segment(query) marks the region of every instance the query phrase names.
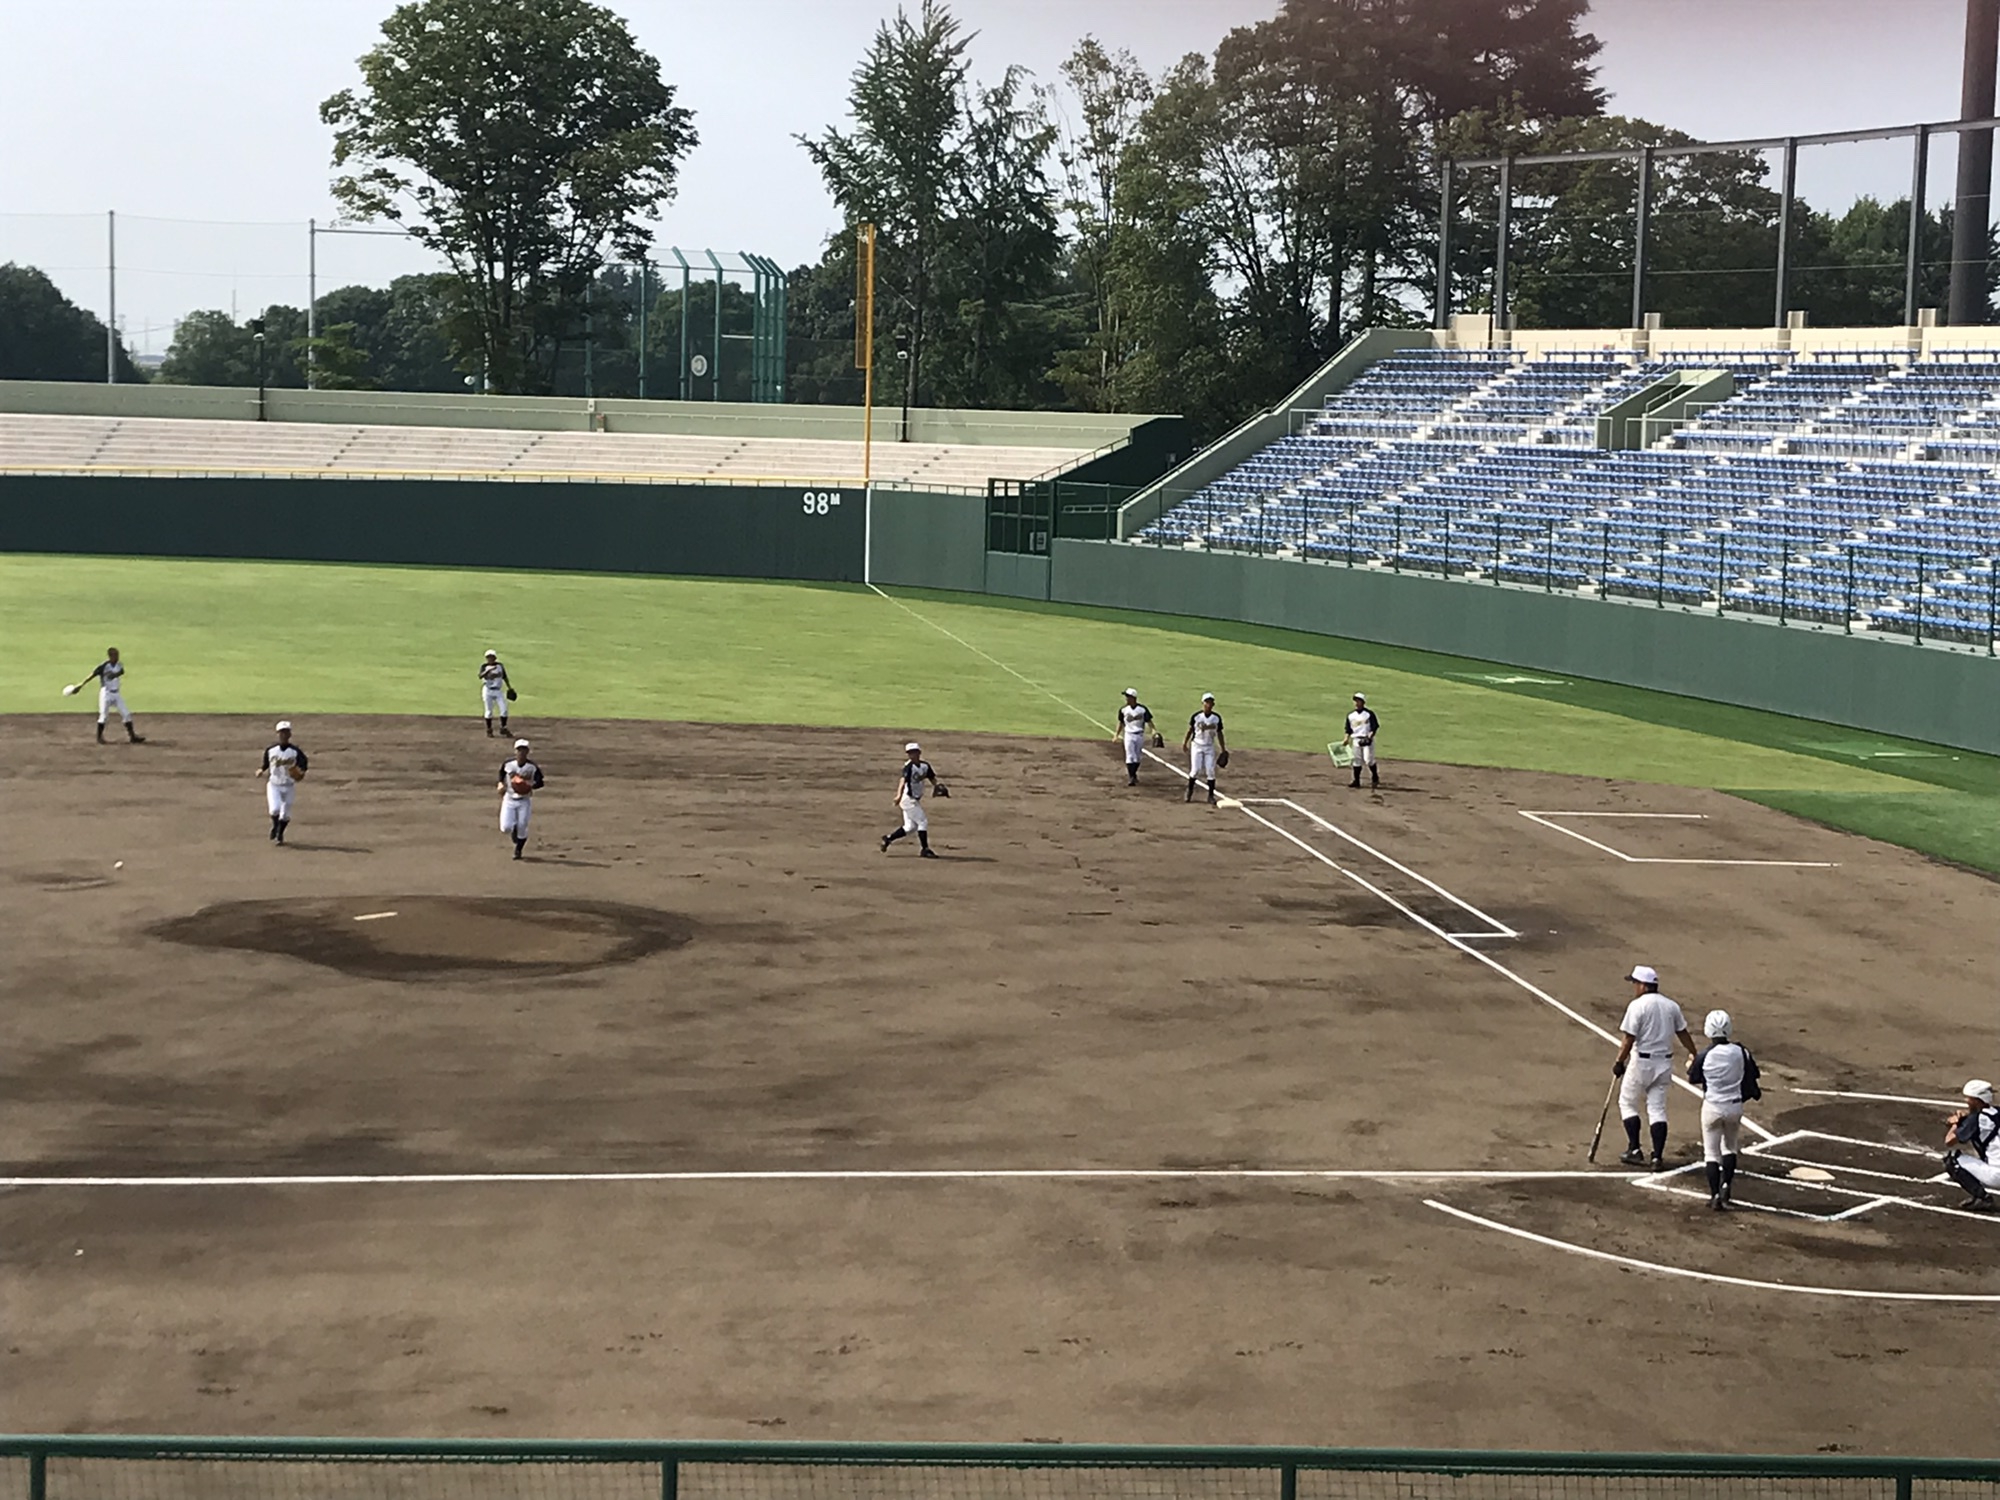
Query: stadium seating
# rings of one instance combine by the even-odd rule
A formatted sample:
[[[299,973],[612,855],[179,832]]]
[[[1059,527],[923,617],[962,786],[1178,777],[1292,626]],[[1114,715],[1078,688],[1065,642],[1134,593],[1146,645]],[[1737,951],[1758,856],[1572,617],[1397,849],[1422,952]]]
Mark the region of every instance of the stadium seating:
[[[1134,539],[1152,545],[1234,550],[1432,574],[1988,644],[1996,612],[1995,557],[2000,554],[2000,362],[1990,354],[1914,361],[1905,353],[1692,352],[1654,359],[1599,351],[1542,355],[1402,350],[1378,361],[1285,437],[1170,508]],[[1737,390],[1646,450],[1597,449],[1594,419],[1610,406],[1683,369],[1731,372]]]
[[[107,472],[221,475],[298,474],[338,477],[685,479],[772,479],[840,483],[858,482],[862,467],[860,443],[835,440],[531,431],[470,428],[0,414],[0,472]],[[1079,457],[1071,448],[884,442],[873,446],[873,476],[884,481],[948,488],[983,488],[989,478],[1026,478],[1046,473]]]

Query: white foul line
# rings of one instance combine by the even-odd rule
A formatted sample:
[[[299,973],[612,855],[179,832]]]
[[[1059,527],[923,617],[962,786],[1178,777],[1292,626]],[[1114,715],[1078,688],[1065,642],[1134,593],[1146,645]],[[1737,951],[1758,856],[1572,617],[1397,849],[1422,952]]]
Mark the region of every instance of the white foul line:
[[[1235,799],[1229,799],[1237,809],[1383,900],[1425,930],[1495,971],[1539,1000],[1585,1028],[1609,1045],[1618,1045],[1619,1038],[1478,949],[1470,946],[1465,938],[1445,931],[1361,876],[1340,865],[1324,853]],[[871,584],[877,594],[951,639],[1104,730],[1109,728],[1081,709],[943,627],[936,624]],[[1767,1141],[1774,1133],[1756,1124],[1746,1115],[1741,1126]],[[1702,1092],[1677,1074],[1672,1078],[1677,1087],[1698,1098]],[[1149,749],[1144,753],[1151,759],[1180,773],[1180,768]]]
[[[1466,1222],[1544,1246],[1588,1258],[1658,1274],[1758,1290],[1848,1299],[1948,1303],[2000,1303],[2000,1294],[1906,1292],[1819,1287],[1749,1279],[1650,1262],[1549,1237],[1476,1215],[1432,1199],[1425,1199],[1426,1206]]]
[[[1578,1170],[1520,1170],[1165,1168],[1082,1168],[1074,1169],[938,1169],[639,1171],[569,1172],[466,1172],[462,1173],[0,1177],[0,1188],[261,1187],[396,1185],[513,1185],[524,1184],[790,1182],[1169,1181],[1262,1181],[1497,1182],[1540,1180],[1630,1180],[1628,1174]]]
[[[1678,819],[1705,820],[1707,815],[1695,814],[1656,813],[1531,811],[1517,809],[1520,815],[1539,825],[1584,843],[1626,863],[1660,865],[1689,865],[1779,868],[1838,868],[1838,863],[1821,861],[1648,857],[1634,856],[1550,820],[1556,818],[1588,817]]]

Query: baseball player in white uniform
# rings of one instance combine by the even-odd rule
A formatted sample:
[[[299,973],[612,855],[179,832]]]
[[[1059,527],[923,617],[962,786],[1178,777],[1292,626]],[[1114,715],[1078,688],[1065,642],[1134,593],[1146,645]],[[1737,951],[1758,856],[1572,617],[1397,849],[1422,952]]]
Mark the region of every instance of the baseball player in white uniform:
[[[1137,775],[1146,745],[1146,739],[1153,726],[1153,714],[1141,701],[1136,688],[1127,688],[1117,716],[1128,777],[1128,786],[1137,784]]]
[[[271,818],[270,839],[282,847],[286,829],[291,819],[296,783],[306,775],[308,768],[307,754],[292,741],[292,726],[289,721],[279,721],[275,726],[276,742],[264,750],[258,774],[267,784],[267,809]]]
[[[1697,1050],[1679,1005],[1659,992],[1658,972],[1648,966],[1635,966],[1626,977],[1633,985],[1633,997],[1620,1023],[1622,1041],[1612,1072],[1623,1080],[1619,1092],[1621,1114],[1628,1138],[1628,1150],[1619,1158],[1623,1164],[1637,1166],[1647,1162],[1641,1147],[1640,1118],[1642,1105],[1650,1121],[1651,1171],[1660,1172],[1664,1165],[1664,1148],[1668,1133],[1666,1098],[1672,1077],[1672,1045],[1677,1038],[1692,1058]]]
[[[910,742],[905,746],[906,761],[900,769],[895,801],[902,814],[902,825],[880,839],[881,849],[885,854],[894,842],[913,832],[918,836],[921,858],[938,858],[928,843],[928,819],[922,804],[927,790],[934,790],[938,796],[949,798],[949,791],[936,777],[933,768],[923,758],[919,742]]]
[[[1184,802],[1192,802],[1198,779],[1206,782],[1208,804],[1216,805],[1216,774],[1218,765],[1226,763],[1226,744],[1222,717],[1216,712],[1214,694],[1204,693],[1200,709],[1191,715],[1182,748],[1190,753],[1190,765]]]
[[[513,859],[522,860],[531,817],[533,793],[545,785],[542,769],[530,758],[530,742],[525,738],[515,740],[513,759],[502,763],[499,774],[498,789],[501,797],[500,830],[513,839]]]
[[[1704,1091],[1701,1118],[1705,1169],[1710,1190],[1710,1208],[1717,1211],[1729,1210],[1737,1163],[1740,1126],[1745,1104],[1761,1097],[1758,1068],[1748,1049],[1733,1039],[1731,1016],[1719,1008],[1707,1014],[1703,1028],[1712,1045],[1689,1063],[1688,1079]]]
[[[1354,709],[1346,716],[1344,742],[1353,748],[1351,787],[1359,787],[1363,766],[1369,771],[1372,787],[1380,787],[1374,743],[1379,727],[1379,719],[1367,706],[1364,693],[1353,694]]]
[[[144,738],[136,733],[133,716],[122,697],[122,678],[126,670],[115,646],[106,650],[106,658],[78,684],[65,689],[65,696],[80,691],[82,684],[95,680],[99,683],[96,740],[100,744],[105,742],[105,731],[109,714],[114,711],[118,713],[131,743],[144,743]]]
[[[494,733],[494,718],[497,709],[500,730],[504,734],[508,729],[509,705],[515,695],[505,667],[495,651],[487,650],[479,670],[485,731],[490,738]]]
[[[1948,1117],[1945,1141],[1944,1171],[1969,1195],[1962,1209],[1980,1213],[1994,1213],[1995,1201],[1989,1190],[2000,1188],[2000,1112],[1994,1108],[1994,1084],[1982,1079],[1971,1079],[1962,1087],[1965,1108]]]

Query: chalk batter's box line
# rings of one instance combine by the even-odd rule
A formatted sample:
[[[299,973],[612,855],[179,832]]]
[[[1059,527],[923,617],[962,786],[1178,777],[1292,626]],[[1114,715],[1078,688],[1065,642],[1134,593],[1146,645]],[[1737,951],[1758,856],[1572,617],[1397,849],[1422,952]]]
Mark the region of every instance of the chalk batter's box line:
[[[1796,860],[1769,860],[1635,856],[1551,820],[1561,818],[1645,819],[1685,821],[1705,821],[1708,815],[1692,813],[1622,812],[1530,810],[1517,809],[1519,815],[1541,826],[1588,845],[1629,864],[1720,866],[1775,868],[1839,868],[1836,862]]]

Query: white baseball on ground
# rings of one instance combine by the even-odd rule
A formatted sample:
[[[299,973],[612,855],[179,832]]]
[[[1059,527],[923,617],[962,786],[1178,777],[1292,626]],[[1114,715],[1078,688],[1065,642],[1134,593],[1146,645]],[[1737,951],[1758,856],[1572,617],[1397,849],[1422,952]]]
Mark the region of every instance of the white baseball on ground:
[[[124,861],[120,860],[114,862],[113,867],[114,870],[122,870],[124,867]]]

